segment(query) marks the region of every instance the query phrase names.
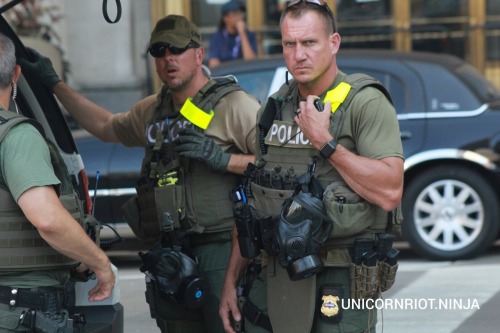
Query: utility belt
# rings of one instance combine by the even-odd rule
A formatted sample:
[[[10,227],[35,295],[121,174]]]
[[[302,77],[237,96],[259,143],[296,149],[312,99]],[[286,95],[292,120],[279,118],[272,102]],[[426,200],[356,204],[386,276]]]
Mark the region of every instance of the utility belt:
[[[74,296],[69,295],[68,291],[61,288],[47,287],[36,288],[36,290],[21,288],[13,288],[6,286],[0,286],[0,303],[9,305],[12,307],[21,307],[39,310],[43,312],[58,312],[64,309],[73,308],[74,306]],[[72,294],[74,295],[74,288]]]
[[[24,327],[29,329],[28,332],[33,333],[46,333],[50,332],[65,333],[75,333],[84,332],[85,318],[83,314],[68,315],[68,313],[63,311],[59,313],[45,312],[38,310],[29,309],[22,313],[19,319],[19,324]]]
[[[74,283],[68,283],[64,288],[48,287],[40,287],[31,289],[23,288],[15,288],[4,286],[0,286],[0,303],[13,307],[28,308],[20,314],[19,325],[28,329],[31,333],[46,332],[75,333],[80,332],[85,324],[85,318],[84,314],[78,314],[74,313],[75,306]]]

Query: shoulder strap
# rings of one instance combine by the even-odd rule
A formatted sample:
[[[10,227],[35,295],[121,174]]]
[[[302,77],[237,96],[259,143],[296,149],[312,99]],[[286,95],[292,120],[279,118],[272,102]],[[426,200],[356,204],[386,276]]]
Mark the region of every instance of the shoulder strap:
[[[45,133],[42,127],[36,120],[17,114],[13,112],[4,110],[0,110],[0,141],[2,141],[5,136],[12,127],[22,122],[30,123],[32,125],[41,133],[41,135],[45,137]]]
[[[353,98],[356,94],[358,92],[364,88],[368,86],[374,87],[383,93],[392,105],[392,99],[387,89],[383,86],[381,82],[374,78],[368,75],[360,73],[353,74],[348,75],[344,81],[352,87],[350,93],[346,98],[343,104],[344,108],[348,106]]]
[[[221,77],[213,78],[193,97],[193,103],[206,112],[210,112],[220,99],[231,92],[241,90],[243,90],[236,81],[234,77],[230,76]]]
[[[187,99],[181,109],[180,112],[186,119],[196,126],[204,130],[208,127],[214,115],[213,107],[218,103],[220,99],[231,92],[243,89],[238,85],[233,77],[228,76],[209,80],[192,99]]]

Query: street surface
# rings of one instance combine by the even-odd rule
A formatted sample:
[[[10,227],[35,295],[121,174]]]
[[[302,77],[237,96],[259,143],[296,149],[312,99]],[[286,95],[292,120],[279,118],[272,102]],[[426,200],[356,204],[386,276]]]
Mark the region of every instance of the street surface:
[[[452,262],[433,262],[416,257],[408,248],[405,243],[399,243],[395,246],[401,250],[401,258],[396,282],[392,289],[382,295],[385,300],[366,305],[378,308],[378,318],[377,333],[485,333],[498,332],[500,325],[500,247],[499,243],[486,254],[471,260]],[[125,333],[160,333],[154,320],[150,318],[149,308],[145,300],[144,293],[145,289],[144,276],[139,270],[140,262],[137,252],[147,250],[148,246],[127,243],[107,252],[114,264],[118,267],[121,290],[121,302],[125,309]]]

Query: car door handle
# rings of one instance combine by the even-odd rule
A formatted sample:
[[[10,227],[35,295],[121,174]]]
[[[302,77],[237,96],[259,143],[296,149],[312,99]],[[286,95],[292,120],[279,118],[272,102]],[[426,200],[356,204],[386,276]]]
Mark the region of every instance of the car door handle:
[[[412,133],[409,131],[401,131],[400,134],[401,139],[404,140],[410,139],[412,137]]]

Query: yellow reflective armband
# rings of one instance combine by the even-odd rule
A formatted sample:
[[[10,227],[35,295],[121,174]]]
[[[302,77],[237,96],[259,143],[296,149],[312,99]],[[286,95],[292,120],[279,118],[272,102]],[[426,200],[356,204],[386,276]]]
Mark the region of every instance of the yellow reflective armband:
[[[205,130],[208,127],[214,115],[213,109],[208,113],[203,110],[199,108],[194,104],[192,103],[192,99],[188,98],[185,102],[180,111],[181,114],[194,125]]]
[[[346,82],[342,82],[333,89],[327,92],[323,102],[325,103],[328,101],[332,102],[331,103],[331,112],[334,113],[342,103],[343,103],[347,96],[352,86]]]

